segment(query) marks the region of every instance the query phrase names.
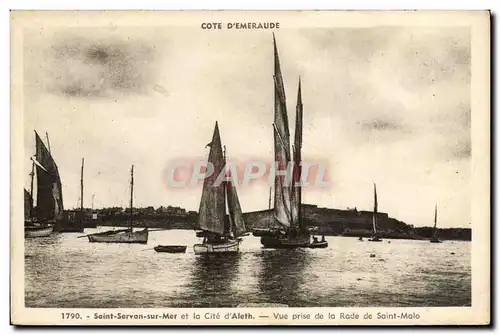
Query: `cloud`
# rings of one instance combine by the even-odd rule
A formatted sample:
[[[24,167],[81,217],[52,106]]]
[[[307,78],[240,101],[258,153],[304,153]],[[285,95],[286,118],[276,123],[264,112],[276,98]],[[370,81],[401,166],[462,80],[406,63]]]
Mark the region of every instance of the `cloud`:
[[[56,41],[47,51],[43,63],[45,69],[44,80],[45,89],[54,94],[75,97],[91,97],[95,98],[110,97],[120,94],[144,94],[149,92],[154,85],[155,77],[155,47],[137,40],[95,39],[71,36]]]

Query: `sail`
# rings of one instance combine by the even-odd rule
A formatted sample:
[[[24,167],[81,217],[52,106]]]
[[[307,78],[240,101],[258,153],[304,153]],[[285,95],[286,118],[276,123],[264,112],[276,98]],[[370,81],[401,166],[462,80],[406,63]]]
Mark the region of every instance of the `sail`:
[[[204,179],[202,194],[199,211],[198,222],[198,227],[203,230],[215,233],[220,235],[224,235],[225,201],[224,182],[217,186],[214,185],[218,176],[224,167],[224,160],[218,125],[216,121],[212,141],[207,145],[210,147],[210,151],[207,163],[212,165],[214,169],[213,173]]]
[[[31,210],[32,202],[30,193],[25,189],[24,190],[24,217],[25,219],[29,219],[31,216]]]
[[[39,220],[58,220],[62,218],[63,212],[63,207],[62,186],[57,166],[50,153],[35,130],[36,146],[36,159],[37,187],[37,204],[36,215]]]
[[[233,233],[234,237],[238,237],[241,236],[247,232],[243,216],[236,189],[231,182],[226,182],[226,192],[228,207],[230,225]]]
[[[290,160],[290,141],[288,120],[286,108],[286,99],[276,42],[273,34],[274,50],[274,97],[275,101],[274,112],[274,146],[276,169],[282,171],[288,168]],[[283,226],[290,227],[292,218],[290,212],[291,202],[290,204],[291,197],[290,188],[284,176],[276,175],[275,180],[274,204],[276,220]]]
[[[377,217],[378,207],[377,196],[376,185],[374,182],[374,201],[373,220],[373,233],[376,234],[377,234]]]
[[[301,172],[301,158],[302,136],[303,108],[301,94],[301,83],[299,78],[296,112],[296,121],[294,137],[294,163],[293,167],[292,190],[291,205],[292,223],[292,227],[297,230],[304,230],[305,228],[301,219],[300,207],[301,205],[301,188],[300,184]]]

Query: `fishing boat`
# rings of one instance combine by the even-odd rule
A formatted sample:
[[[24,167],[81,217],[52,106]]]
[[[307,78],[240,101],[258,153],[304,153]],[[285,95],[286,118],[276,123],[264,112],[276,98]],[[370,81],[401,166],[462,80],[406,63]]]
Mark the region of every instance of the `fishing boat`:
[[[429,242],[432,243],[440,243],[443,241],[440,241],[437,235],[437,205],[436,203],[435,209],[434,224],[432,236]]]
[[[170,253],[185,253],[187,246],[177,245],[159,245],[155,247],[154,246],[154,250],[157,252]]]
[[[58,168],[50,152],[50,145],[48,141],[49,148],[46,147],[36,131],[35,132],[36,152],[35,157],[31,157],[32,163],[30,192],[25,191],[25,202],[29,203],[24,205],[29,211],[28,215],[25,214],[25,237],[29,238],[38,237],[44,237],[48,236],[53,232],[54,224],[63,219],[63,214],[64,210],[63,206],[62,189]],[[36,167],[36,178],[37,200],[36,209],[34,206],[34,197],[33,193],[34,187],[35,165]]]
[[[378,207],[377,196],[376,185],[374,182],[374,206],[372,222],[372,229],[373,229],[371,238],[368,239],[368,241],[373,242],[380,242],[383,240],[378,236],[377,227],[377,217]]]
[[[76,213],[75,217],[71,220],[67,217],[63,220],[56,223],[54,227],[54,232],[70,233],[75,232],[84,232],[84,222],[83,199],[83,180],[84,162],[84,158],[82,158],[81,170],[80,187],[80,211]]]
[[[200,203],[197,227],[200,231],[196,233],[196,237],[203,237],[203,243],[193,245],[194,254],[237,253],[242,240],[242,236],[246,235],[246,228],[236,189],[233,182],[227,178],[227,170],[226,173],[226,180],[221,182],[217,183],[217,178],[225,168],[226,158],[225,149],[223,153],[218,125],[217,121],[213,133],[212,141],[207,145],[210,149],[207,163],[213,166],[213,173],[209,176],[205,177],[202,192]],[[228,215],[226,215],[226,206],[227,204]]]
[[[39,224],[33,216],[32,213],[32,198],[30,193],[24,188],[24,204],[25,212],[24,210],[25,216],[25,236],[30,238],[35,237],[47,237],[52,233],[53,229],[53,225],[47,225]]]
[[[266,248],[293,248],[308,247],[310,243],[310,233],[306,228],[301,213],[301,188],[300,184],[301,170],[301,161],[303,110],[300,77],[299,79],[296,109],[296,120],[293,150],[293,160],[290,151],[290,139],[288,119],[286,108],[286,98],[276,41],[273,34],[274,58],[274,121],[273,125],[274,139],[274,160],[277,164],[276,169],[282,170],[289,166],[288,164],[293,162],[292,182],[291,187],[284,176],[276,175],[274,181],[274,208],[267,230],[253,231],[255,236],[261,236],[261,244]]]
[[[140,244],[147,244],[149,232],[147,228],[137,231],[133,231],[133,193],[134,179],[133,174],[134,170],[134,166],[132,164],[131,173],[131,177],[130,186],[131,190],[130,195],[129,223],[129,227],[125,229],[105,231],[105,232],[83,235],[88,237],[89,242],[108,243],[117,243]]]

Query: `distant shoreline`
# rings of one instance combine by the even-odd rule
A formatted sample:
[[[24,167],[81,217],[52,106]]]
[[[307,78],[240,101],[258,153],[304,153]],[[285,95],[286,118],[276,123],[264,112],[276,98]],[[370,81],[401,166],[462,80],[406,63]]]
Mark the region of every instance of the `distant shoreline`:
[[[372,225],[373,213],[369,211],[359,211],[355,208],[346,210],[340,209],[322,208],[314,205],[302,204],[302,215],[305,226],[310,229],[312,234],[330,236],[370,237],[372,233]],[[167,229],[176,229],[193,230],[197,224],[197,211],[188,211],[179,207],[161,207],[155,210],[152,206],[144,208],[134,208],[133,222],[135,227],[143,227]],[[381,238],[419,240],[430,239],[433,233],[433,226],[416,227],[391,217],[386,213],[377,213],[377,227]],[[95,210],[85,209],[86,221],[93,222],[100,226],[127,226],[130,217],[126,209],[118,207]],[[248,230],[256,228],[266,228],[271,221],[274,213],[272,209],[243,213]],[[438,223],[437,236],[442,240],[456,240],[471,241],[471,228],[440,228]],[[74,214],[79,211],[66,211]]]
[[[176,230],[195,230],[195,226],[187,222],[183,223],[178,222],[171,224],[154,220],[142,219],[136,218],[137,221],[133,222],[133,227],[142,228],[147,227],[153,229]],[[366,238],[371,237],[371,230],[366,230],[353,232],[351,231],[346,231],[338,233],[334,233],[327,231],[315,230],[317,231],[312,230],[310,234],[320,236],[322,235],[327,236],[339,236],[357,238],[361,237]],[[415,234],[410,235],[406,235],[390,233],[380,230],[380,237],[384,239],[421,240],[428,240],[432,236],[423,236]],[[122,227],[127,227],[127,220],[117,219],[119,220],[114,220],[100,221],[96,222],[98,226],[107,227],[113,227],[117,228]],[[448,232],[451,229],[438,229],[438,235],[441,240],[466,241],[471,241],[471,239],[456,237]],[[418,227],[427,230],[432,230],[432,227]],[[451,228],[454,231],[461,228]],[[318,227],[314,226],[313,229]]]

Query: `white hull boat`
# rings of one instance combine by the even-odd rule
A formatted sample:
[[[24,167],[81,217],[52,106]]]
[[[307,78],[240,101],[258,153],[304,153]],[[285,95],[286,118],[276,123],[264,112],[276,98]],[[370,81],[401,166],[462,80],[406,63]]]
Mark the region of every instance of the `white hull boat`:
[[[143,244],[147,244],[148,238],[148,228],[140,231],[123,230],[117,231],[110,231],[99,234],[99,233],[95,234],[87,235],[89,242],[106,243],[128,243]]]
[[[47,237],[51,235],[53,231],[53,226],[26,226],[25,229],[25,236],[26,238]]]
[[[239,253],[239,246],[241,242],[240,240],[229,240],[221,243],[208,243],[196,244],[193,246],[195,255],[206,254],[229,253]]]

